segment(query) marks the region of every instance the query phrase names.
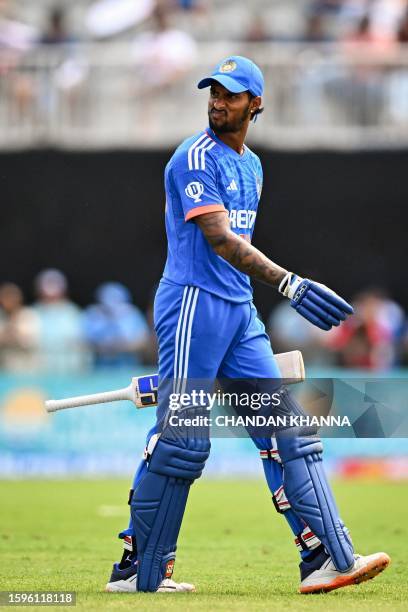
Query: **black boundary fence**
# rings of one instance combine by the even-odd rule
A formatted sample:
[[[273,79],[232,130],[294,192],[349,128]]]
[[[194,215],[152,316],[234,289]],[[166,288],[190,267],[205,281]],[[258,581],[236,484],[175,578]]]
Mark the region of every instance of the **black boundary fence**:
[[[131,288],[136,303],[144,309],[150,301],[155,283],[159,280],[165,259],[164,205],[163,172],[171,151],[123,151],[85,152],[39,150],[0,154],[0,237],[1,241],[0,280],[16,281],[24,289],[27,300],[33,300],[33,277],[44,267],[58,267],[68,275],[71,298],[83,305],[91,302],[96,285],[107,280],[120,280]],[[408,285],[406,279],[408,216],[408,151],[335,153],[331,152],[258,151],[264,166],[264,187],[254,240],[255,245],[283,266],[322,281],[349,298],[362,288],[378,286],[388,289],[392,296],[403,304],[408,305]],[[259,310],[264,317],[279,298],[271,288],[257,285],[255,295]]]

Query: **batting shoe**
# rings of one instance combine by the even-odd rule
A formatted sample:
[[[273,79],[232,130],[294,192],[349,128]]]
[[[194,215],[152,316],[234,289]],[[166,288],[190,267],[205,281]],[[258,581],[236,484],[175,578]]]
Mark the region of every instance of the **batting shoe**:
[[[355,554],[354,557],[355,561],[353,566],[345,572],[341,572],[336,569],[330,557],[325,553],[325,559],[321,565],[316,570],[315,560],[310,563],[302,561],[300,565],[301,576],[300,593],[304,594],[323,593],[347,586],[361,583],[373,578],[383,571],[390,563],[391,559],[386,553],[382,552],[366,556]]]
[[[115,593],[136,592],[137,574],[137,561],[124,569],[119,568],[119,563],[114,564],[111,576],[109,582],[106,584],[105,591]]]
[[[134,593],[138,590],[136,589],[137,579],[137,561],[125,569],[121,569],[118,563],[114,564],[110,579],[105,588],[106,592],[117,593]],[[167,578],[161,582],[157,590],[158,593],[189,592],[195,592],[195,586],[188,583],[177,583],[171,579]]]
[[[181,592],[195,592],[195,586],[191,584],[182,582],[183,583],[177,583],[173,580],[169,578],[162,580],[157,590],[158,593]]]

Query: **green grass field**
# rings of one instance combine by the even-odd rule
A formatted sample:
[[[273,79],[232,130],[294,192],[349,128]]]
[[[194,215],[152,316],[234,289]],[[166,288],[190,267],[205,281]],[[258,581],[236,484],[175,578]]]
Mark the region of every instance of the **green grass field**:
[[[180,538],[175,578],[196,583],[196,594],[107,594],[103,589],[113,561],[121,556],[121,545],[114,537],[127,522],[127,481],[103,481],[50,481],[0,482],[0,590],[73,590],[77,592],[77,608],[88,610],[122,610],[131,607],[139,611],[172,610],[263,610],[278,609],[324,611],[335,610],[408,610],[407,528],[406,521],[408,485],[399,483],[336,482],[335,489],[343,517],[351,530],[357,550],[363,553],[385,550],[392,556],[393,565],[375,580],[324,595],[304,596],[298,594],[298,555],[285,522],[274,510],[264,483],[256,481],[200,481],[193,486]]]

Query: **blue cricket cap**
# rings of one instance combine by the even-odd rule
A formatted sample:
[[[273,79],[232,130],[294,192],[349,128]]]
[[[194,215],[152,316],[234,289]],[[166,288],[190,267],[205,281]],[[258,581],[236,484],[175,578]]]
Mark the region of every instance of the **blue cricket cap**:
[[[264,77],[259,67],[249,59],[242,56],[230,56],[219,63],[211,76],[202,79],[198,84],[199,89],[205,88],[210,86],[213,80],[218,82],[231,92],[238,93],[248,91],[255,96],[262,96],[264,89]]]

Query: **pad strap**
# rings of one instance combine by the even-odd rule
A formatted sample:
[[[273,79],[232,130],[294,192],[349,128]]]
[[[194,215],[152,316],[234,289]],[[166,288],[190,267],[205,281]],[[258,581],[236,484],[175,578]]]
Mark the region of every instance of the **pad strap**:
[[[299,551],[303,551],[312,550],[316,548],[321,545],[321,542],[307,525],[304,530],[295,538],[295,543]]]
[[[124,549],[128,551],[133,552],[134,547],[133,546],[133,540],[132,536],[128,535],[125,535],[123,539],[123,545]]]
[[[283,513],[291,507],[287,498],[284,491],[283,485],[273,492],[272,500],[276,509],[278,513]]]
[[[272,449],[265,450],[261,450],[260,452],[260,456],[262,460],[272,459],[278,462],[279,463],[281,463],[279,452],[277,448],[270,448]]]

